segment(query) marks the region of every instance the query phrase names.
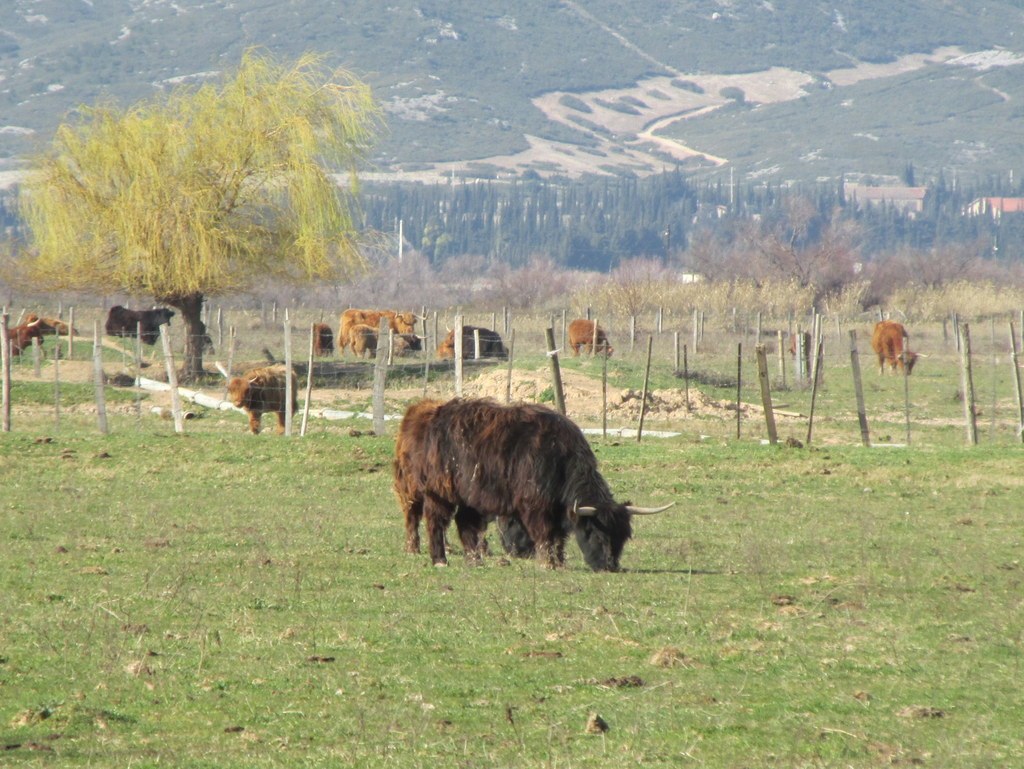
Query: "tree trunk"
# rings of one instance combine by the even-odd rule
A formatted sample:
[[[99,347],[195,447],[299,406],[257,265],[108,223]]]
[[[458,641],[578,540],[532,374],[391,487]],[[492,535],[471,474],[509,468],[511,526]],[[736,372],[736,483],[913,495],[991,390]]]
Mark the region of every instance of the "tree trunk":
[[[203,294],[198,293],[180,297],[168,298],[166,302],[180,311],[185,328],[185,347],[184,364],[180,377],[181,381],[192,382],[199,380],[204,376],[203,359],[204,348],[209,340],[205,325],[202,320]]]

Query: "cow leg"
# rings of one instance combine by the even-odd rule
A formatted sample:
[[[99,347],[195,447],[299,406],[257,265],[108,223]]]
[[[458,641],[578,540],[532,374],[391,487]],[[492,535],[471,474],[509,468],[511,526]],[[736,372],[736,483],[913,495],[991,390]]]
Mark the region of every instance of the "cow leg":
[[[259,434],[261,427],[261,422],[262,412],[250,410],[249,413],[249,425],[250,431],[254,434]]]
[[[561,515],[561,511],[542,510],[538,513],[530,511],[520,517],[526,529],[530,539],[535,543],[537,561],[546,568],[554,568],[564,564],[564,532],[560,532],[552,522],[555,515]]]
[[[447,566],[447,561],[445,549],[445,533],[454,513],[454,507],[435,497],[427,496],[423,503],[423,514],[425,521],[429,548],[432,561],[435,566]]]
[[[420,541],[419,528],[420,522],[423,516],[423,499],[413,499],[415,500],[403,501],[406,535],[406,544],[405,548],[406,552],[415,554],[420,552]]]
[[[467,562],[473,565],[479,565],[487,550],[485,535],[486,527],[486,521],[476,509],[460,506],[455,515],[455,521]]]
[[[284,410],[276,412],[278,421],[277,433],[282,435],[285,431],[286,423],[286,415]]]

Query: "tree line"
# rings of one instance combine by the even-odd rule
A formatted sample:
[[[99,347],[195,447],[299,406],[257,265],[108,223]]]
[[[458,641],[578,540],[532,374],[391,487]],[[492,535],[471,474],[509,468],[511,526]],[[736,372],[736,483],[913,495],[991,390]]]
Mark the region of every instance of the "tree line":
[[[888,202],[859,207],[845,196],[843,179],[826,183],[768,184],[749,182],[732,185],[723,180],[691,180],[679,169],[646,178],[611,177],[578,181],[545,180],[529,173],[514,180],[457,180],[452,184],[364,184],[362,197],[366,226],[394,234],[401,220],[404,240],[437,268],[452,258],[467,255],[485,256],[489,262],[519,268],[540,253],[563,268],[606,272],[633,258],[654,258],[698,271],[702,266],[690,250],[710,240],[724,244],[750,239],[753,229],[763,238],[773,237],[797,250],[815,247],[839,229],[851,234],[859,260],[908,249],[926,250],[971,244],[979,257],[999,261],[1020,261],[1024,241],[1024,215],[1006,215],[999,219],[965,214],[965,207],[978,196],[1024,196],[1023,186],[994,182],[969,186],[939,178],[927,185],[923,211],[914,213]]]

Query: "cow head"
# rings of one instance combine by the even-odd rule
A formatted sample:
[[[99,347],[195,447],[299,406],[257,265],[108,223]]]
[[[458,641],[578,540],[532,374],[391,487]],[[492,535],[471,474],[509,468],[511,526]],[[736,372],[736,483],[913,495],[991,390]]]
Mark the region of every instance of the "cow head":
[[[156,327],[170,322],[171,318],[176,314],[175,311],[168,308],[155,308],[152,312],[152,317]]]
[[[903,363],[907,375],[910,375],[918,358],[918,354],[907,350],[903,354]]]
[[[628,503],[622,504],[614,504],[610,506],[593,507],[581,506],[576,508],[575,538],[588,566],[595,571],[618,571],[620,559],[625,543],[632,536],[631,521],[632,515],[652,514],[659,513],[667,509],[672,503],[656,508],[643,508],[635,507]]]
[[[416,314],[412,312],[396,312],[394,319],[394,326],[396,331],[403,334],[415,332],[415,326],[417,318]]]
[[[243,407],[250,383],[247,379],[240,377],[232,377],[228,383],[227,392],[229,400],[237,407]]]
[[[454,331],[449,331],[449,333],[437,348],[437,358],[450,358],[454,359],[455,354],[454,335]]]

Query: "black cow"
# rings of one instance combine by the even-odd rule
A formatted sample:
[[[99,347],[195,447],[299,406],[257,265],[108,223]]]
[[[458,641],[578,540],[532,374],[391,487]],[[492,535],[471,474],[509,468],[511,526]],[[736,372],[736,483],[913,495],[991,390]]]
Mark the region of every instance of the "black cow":
[[[159,339],[160,333],[159,327],[168,322],[175,315],[175,311],[165,308],[157,308],[149,310],[131,310],[119,305],[114,305],[109,311],[105,326],[106,333],[112,336],[136,338],[138,331],[138,327],[141,323],[141,339],[145,344],[152,345]]]

